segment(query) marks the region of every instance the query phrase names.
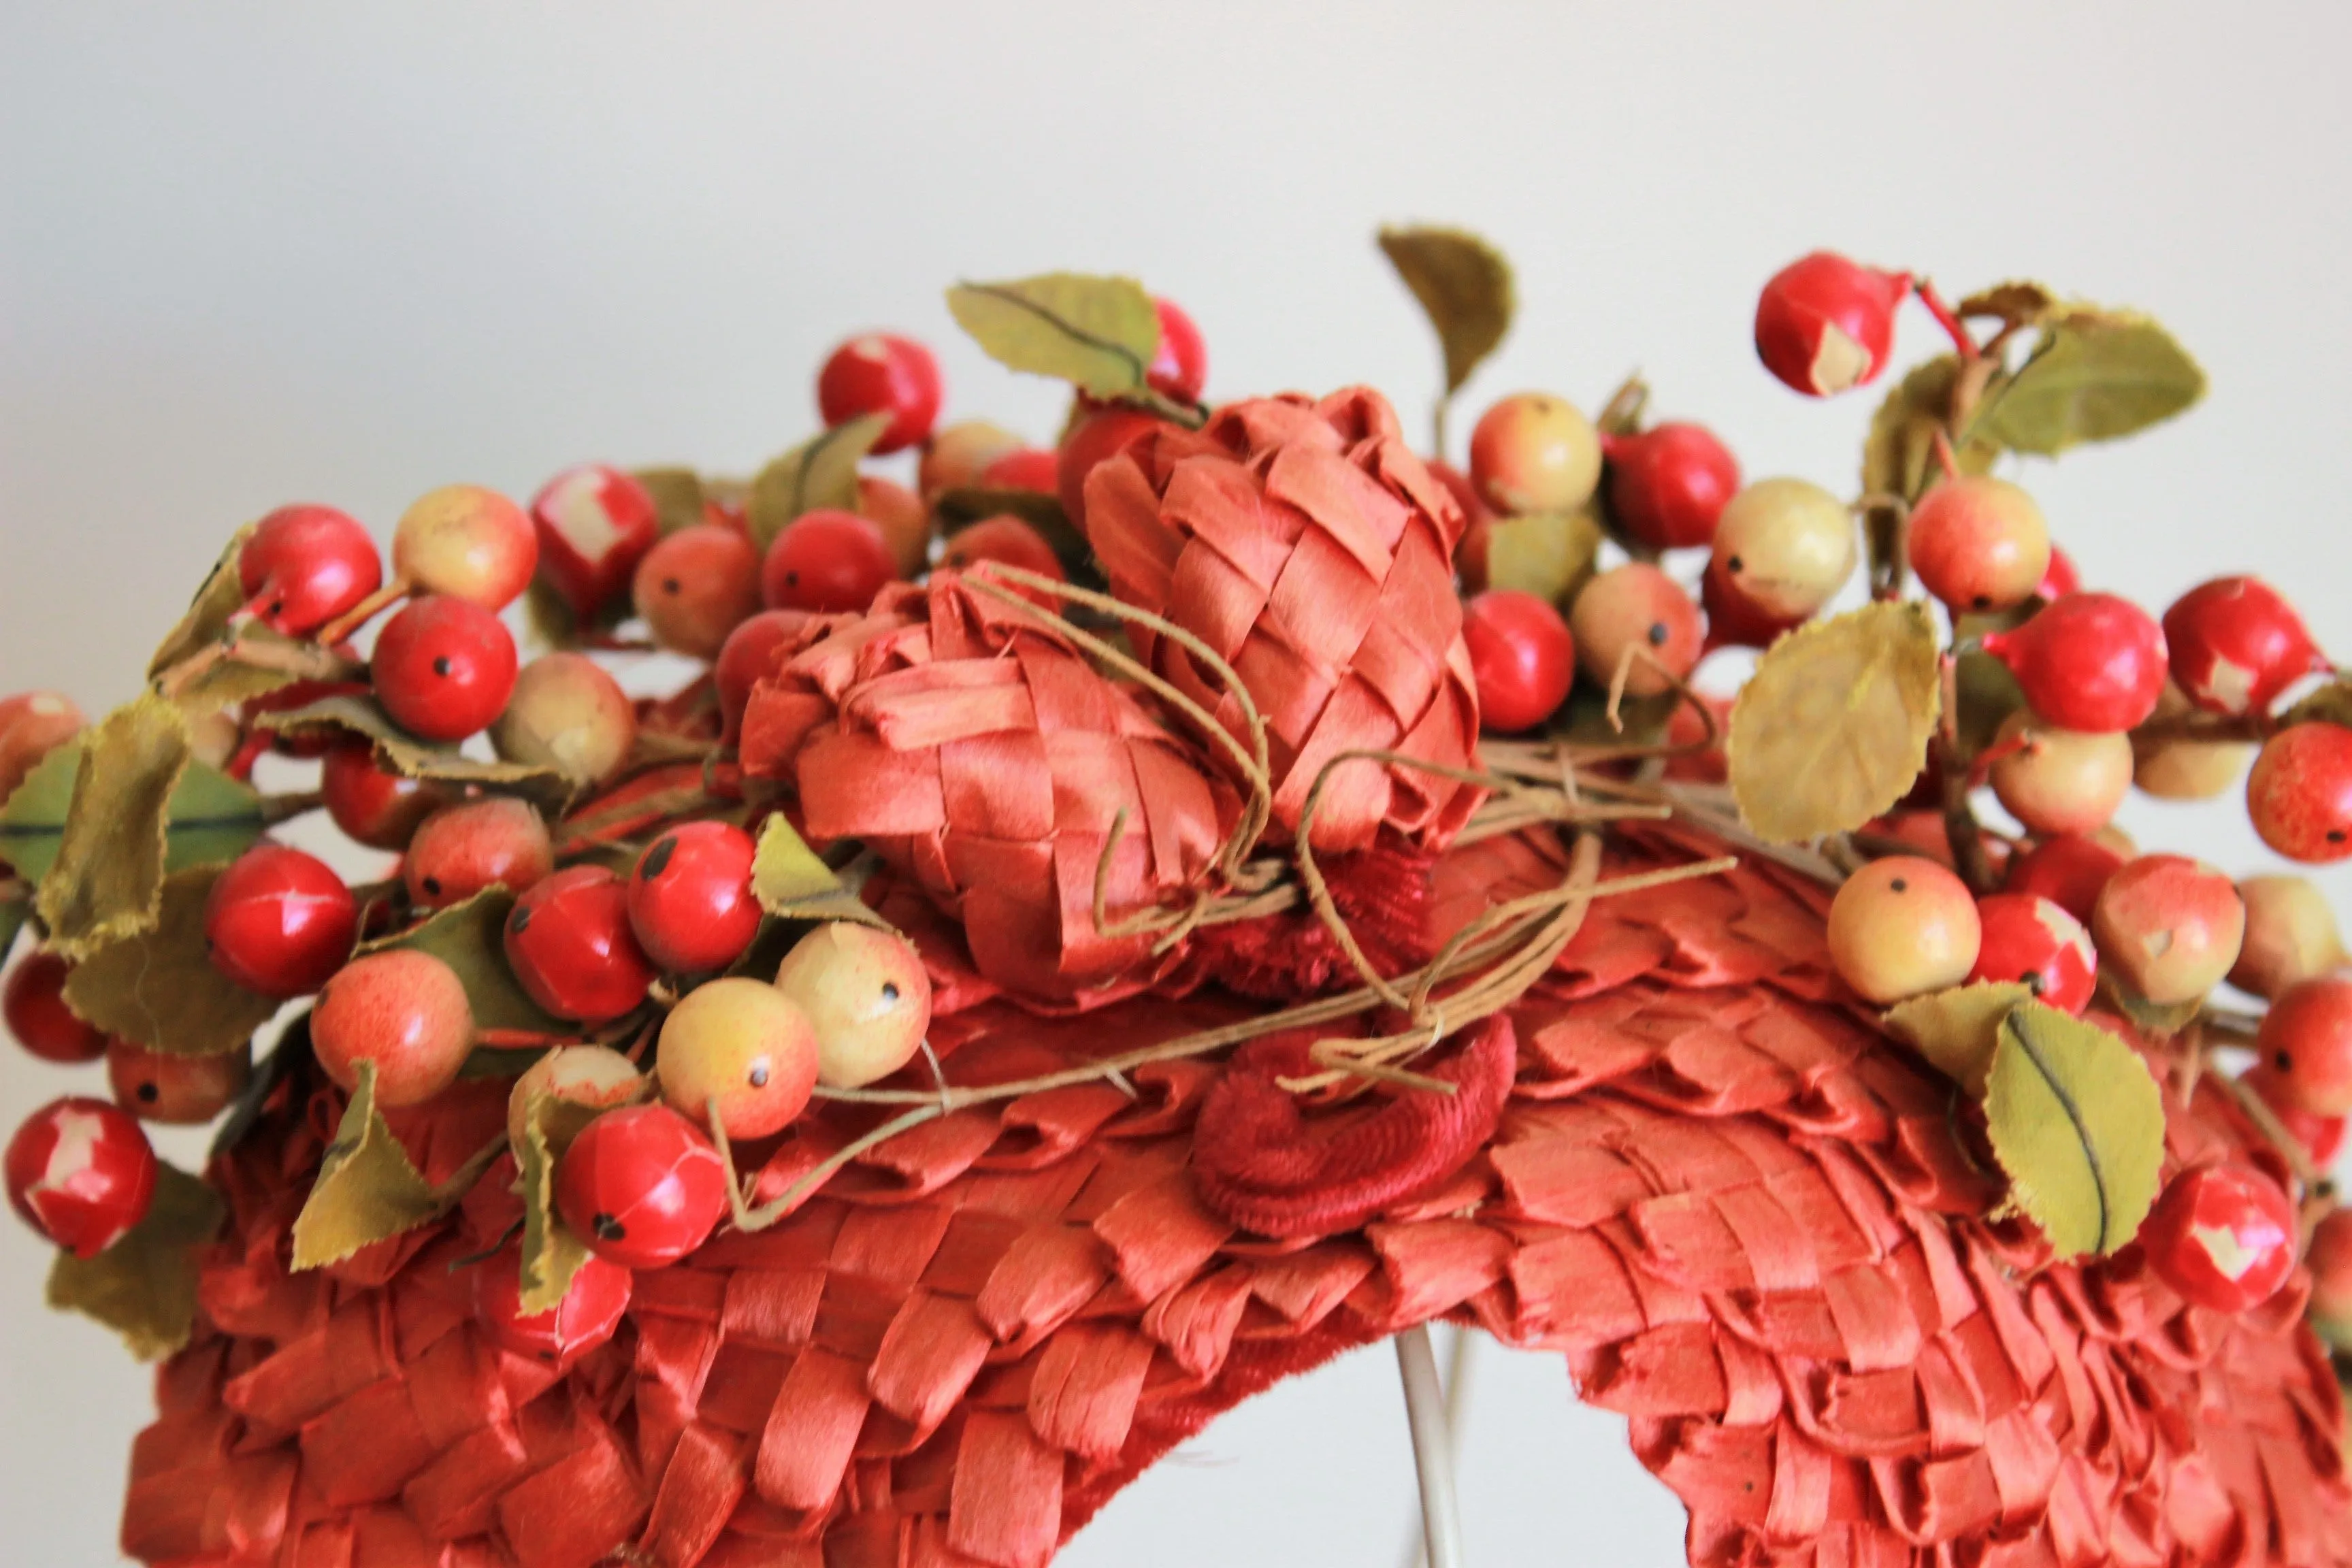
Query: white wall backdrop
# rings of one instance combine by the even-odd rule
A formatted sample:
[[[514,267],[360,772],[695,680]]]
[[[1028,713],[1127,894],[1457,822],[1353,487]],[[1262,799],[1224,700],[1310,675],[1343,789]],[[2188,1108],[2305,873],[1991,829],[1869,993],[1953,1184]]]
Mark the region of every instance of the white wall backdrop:
[[[286,499],[331,500],[384,530],[415,493],[458,479],[526,493],[558,466],[586,458],[745,469],[808,432],[817,358],[849,328],[900,326],[942,351],[952,406],[1051,434],[1055,395],[995,370],[957,338],[939,299],[947,281],[1059,268],[1133,271],[1189,306],[1212,342],[1212,395],[1373,381],[1422,417],[1435,353],[1369,241],[1380,219],[1445,219],[1485,230],[1517,260],[1524,314],[1467,402],[1536,384],[1591,405],[1638,365],[1665,412],[1709,420],[1755,473],[1796,472],[1849,489],[1870,397],[1806,405],[1764,375],[1747,343],[1755,289],[1779,264],[1819,245],[1930,272],[1955,292],[2011,274],[2158,313],[2203,360],[2213,393],[2189,421],[2026,475],[2089,580],[2158,605],[2204,574],[2252,568],[2298,594],[2324,644],[2352,650],[2343,431],[2352,409],[2352,293],[2344,280],[2352,107],[2340,87],[2352,13],[2324,6],[1393,4],[562,5],[102,5],[0,3],[0,689],[61,687],[95,712],[119,698],[232,526]],[[1402,1549],[1412,1483],[1391,1358],[1369,1352],[1228,1417],[1110,1508],[1066,1559],[1080,1565],[1386,1563]],[[34,1238],[0,1224],[0,1558],[38,1567],[112,1563],[117,1497],[147,1383],[98,1329],[43,1312]],[[1465,1510],[1478,1563],[1680,1562],[1680,1510],[1624,1453],[1621,1421],[1579,1411],[1557,1362],[1488,1354],[1466,1444]],[[2268,864],[2239,812],[2135,804],[2128,825],[2245,871]],[[68,1085],[63,1072],[0,1054],[0,1129]],[[1930,353],[1932,328],[1911,315],[1901,349]]]

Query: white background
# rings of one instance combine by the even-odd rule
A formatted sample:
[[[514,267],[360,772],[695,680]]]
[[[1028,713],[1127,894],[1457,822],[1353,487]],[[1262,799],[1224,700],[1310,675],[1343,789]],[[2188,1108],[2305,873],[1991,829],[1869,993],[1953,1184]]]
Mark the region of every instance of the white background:
[[[1529,384],[1593,405],[1629,368],[1649,374],[1663,414],[1706,418],[1757,474],[1796,472],[1848,490],[1870,397],[1808,405],[1765,376],[1747,343],[1756,287],[1779,265],[1818,245],[1930,272],[1954,293],[2013,274],[2158,313],[2203,361],[2213,395],[2189,421],[2026,475],[2090,581],[2158,606],[2205,574],[2252,568],[2297,594],[2324,643],[2352,649],[2343,485],[2352,300],[2345,277],[2350,14],[2336,6],[1345,4],[589,5],[108,6],[0,2],[0,689],[61,687],[94,712],[129,694],[145,655],[234,526],[288,499],[332,500],[383,531],[415,493],[459,479],[520,492],[583,458],[744,470],[810,431],[813,367],[852,328],[904,327],[940,348],[954,415],[987,414],[1047,437],[1058,400],[988,365],[958,340],[939,300],[946,282],[1059,268],[1134,271],[1191,308],[1213,345],[1212,395],[1374,382],[1421,427],[1435,354],[1369,240],[1383,218],[1469,224],[1517,258],[1524,310],[1468,404]],[[1405,1532],[1411,1472],[1390,1357],[1377,1349],[1245,1408],[1112,1505],[1065,1561],[1098,1564],[1389,1563]],[[0,1553],[38,1566],[110,1563],[120,1483],[146,1382],[98,1329],[41,1310],[42,1249],[0,1225]],[[1466,1447],[1465,1509],[1479,1563],[1679,1562],[1680,1510],[1624,1453],[1622,1422],[1577,1410],[1558,1362],[1489,1352]],[[2267,863],[2234,811],[2137,804],[2126,821],[2145,837],[2247,870]],[[0,1128],[69,1080],[14,1053],[0,1067]],[[1932,327],[1911,313],[1899,352],[1932,353]]]

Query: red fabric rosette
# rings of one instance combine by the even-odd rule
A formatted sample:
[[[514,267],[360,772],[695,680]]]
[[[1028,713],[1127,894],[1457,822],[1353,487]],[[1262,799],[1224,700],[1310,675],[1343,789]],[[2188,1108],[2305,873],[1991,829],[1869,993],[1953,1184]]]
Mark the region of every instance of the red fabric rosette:
[[[793,783],[806,833],[817,841],[863,841],[962,925],[973,963],[984,977],[1024,997],[1051,1005],[1091,1005],[1148,984],[1180,955],[1151,956],[1160,926],[1144,920],[1204,888],[1239,811],[1237,795],[1125,687],[1101,674],[1081,650],[1023,606],[992,597],[955,573],[940,572],[927,586],[887,593],[864,617],[836,617],[812,627],[774,677],[756,687],[745,714],[741,754],[747,772]],[[1097,870],[1103,877],[1105,926],[1097,926]]]
[[[1198,434],[1168,427],[1139,440],[1088,476],[1085,510],[1089,538],[1118,596],[1199,637],[1234,668],[1268,725],[1276,825],[1294,834],[1325,766],[1349,751],[1381,750],[1457,769],[1471,766],[1479,718],[1451,560],[1466,524],[1456,502],[1404,441],[1391,405],[1371,389],[1349,388],[1318,402],[1294,395],[1232,404]],[[1474,787],[1407,765],[1357,760],[1335,770],[1312,826],[1316,849],[1367,848],[1384,826],[1420,847],[1442,848],[1481,798]],[[1129,634],[1143,660],[1240,735],[1246,730],[1239,704],[1207,667],[1176,641],[1136,626]]]

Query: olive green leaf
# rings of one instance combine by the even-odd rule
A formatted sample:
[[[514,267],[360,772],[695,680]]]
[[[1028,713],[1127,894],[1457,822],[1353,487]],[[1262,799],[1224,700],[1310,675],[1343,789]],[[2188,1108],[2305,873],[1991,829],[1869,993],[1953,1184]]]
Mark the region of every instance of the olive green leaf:
[[[2057,307],[2057,297],[2043,285],[2029,280],[2011,280],[1972,293],[1960,300],[1956,312],[1963,318],[1996,318],[2011,326],[2035,326],[2046,319]]]
[[[226,1212],[221,1197],[209,1184],[167,1163],[161,1163],[148,1213],[136,1226],[105,1250],[87,1260],[61,1252],[53,1264],[47,1283],[47,1301],[53,1310],[79,1311],[118,1332],[135,1359],[159,1361],[186,1345],[193,1329],[199,1276],[196,1250],[215,1237]]]
[[[238,558],[255,529],[251,524],[237,531],[198,590],[185,613],[152,656],[147,673],[151,679],[218,640],[247,601],[239,578]]]
[[[1964,757],[1975,757],[1993,743],[2003,722],[2026,706],[2021,688],[2010,669],[1995,657],[1979,651],[1959,654],[1955,667],[1955,726],[1958,743]]]
[[[1891,1034],[1913,1047],[1929,1064],[1973,1095],[1983,1095],[1986,1075],[1999,1041],[1999,1028],[2011,1011],[2034,995],[2030,986],[2017,982],[1974,982],[1904,1001],[1885,1014],[1882,1020]]]
[[[2085,1254],[2111,1254],[2133,1238],[2158,1194],[2165,1125],[2160,1089],[2140,1057],[2118,1036],[2038,1002],[2025,1002],[2006,1016],[1987,1076],[1986,1111],[1992,1151],[2011,1183],[2009,1205],[2041,1227],[2060,1261]]]
[[[1789,842],[1858,828],[1895,805],[1920,773],[1941,703],[1937,639],[1934,617],[1924,605],[1915,601],[1872,605],[1789,633],[1765,654],[1734,705],[1727,738],[1729,780],[1744,822],[1768,842]]]
[[[746,502],[746,518],[752,542],[763,553],[786,525],[807,511],[819,509],[856,510],[859,497],[857,467],[888,426],[890,416],[880,411],[853,419],[825,430],[769,462],[752,479]]]
[[[377,758],[402,776],[448,784],[478,786],[495,793],[520,795],[545,805],[562,805],[573,790],[559,771],[549,766],[470,758],[454,749],[435,746],[417,739],[397,726],[372,696],[352,692],[330,695],[301,707],[258,716],[258,727],[283,731],[328,728],[374,742]]]
[[[706,521],[704,484],[698,471],[685,467],[658,467],[636,469],[634,476],[643,484],[655,502],[660,533],[664,536]]]
[[[1888,392],[1874,415],[1864,445],[1861,479],[1864,494],[1897,495],[1910,500],[1923,493],[1935,468],[1934,438],[1946,426],[1961,369],[1956,356],[1948,354],[1918,364]],[[1966,474],[1989,472],[2000,447],[1978,431],[1955,447],[1955,463]],[[1993,395],[2002,383],[1996,374],[1985,395]]]
[[[781,812],[770,815],[759,836],[752,872],[752,889],[767,915],[792,921],[845,920],[888,930],[888,924],[859,899],[806,843]]]
[[[1444,359],[1447,395],[1458,390],[1508,331],[1516,308],[1512,268],[1499,251],[1475,235],[1445,226],[1384,226],[1378,235],[1380,247],[1421,306],[1439,338]]]
[[[946,295],[951,315],[990,356],[1014,370],[1066,380],[1094,397],[1159,401],[1147,386],[1147,374],[1160,342],[1157,305],[1139,282],[1126,278],[1054,273],[1005,282],[956,285]]]
[[[431,1184],[417,1169],[374,1103],[375,1066],[363,1060],[358,1068],[358,1080],[310,1192],[292,1227],[292,1269],[299,1271],[341,1262],[368,1246],[436,1220],[456,1205],[505,1146],[502,1139],[488,1143],[441,1185]]]
[[[16,937],[31,912],[31,889],[27,884],[12,881],[0,888],[0,963],[5,963],[13,950]]]
[[[194,1057],[218,1055],[237,1049],[277,1014],[281,1003],[235,984],[209,961],[205,931],[206,900],[222,868],[208,865],[175,872],[164,879],[154,928],[99,945],[77,964],[67,982],[65,1000],[75,1014],[98,1029],[167,1054]]]
[[[2037,349],[2002,389],[1989,393],[1979,405],[1969,433],[2019,452],[2053,456],[2079,443],[2118,439],[2176,416],[2195,404],[2206,390],[2203,372],[2171,335],[2151,319],[2135,312],[2071,308],[2045,321]]]
[[[2314,721],[2330,721],[2342,727],[2352,728],[2352,679],[2339,677],[2315,689],[2291,706],[2281,718],[2281,727]]]
[[[477,1028],[571,1037],[574,1027],[544,1013],[517,982],[504,954],[504,929],[516,900],[505,888],[494,886],[436,912],[415,927],[361,944],[361,954],[411,948],[441,959],[457,974],[467,995]]]
[[[1486,530],[1486,579],[1490,588],[1522,590],[1551,602],[1564,611],[1595,571],[1603,534],[1601,525],[1588,511],[1539,513],[1494,520]]]

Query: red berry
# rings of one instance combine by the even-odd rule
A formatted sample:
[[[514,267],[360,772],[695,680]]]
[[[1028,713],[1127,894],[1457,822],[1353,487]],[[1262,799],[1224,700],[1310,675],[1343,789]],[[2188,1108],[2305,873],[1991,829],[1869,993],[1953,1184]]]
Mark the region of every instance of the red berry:
[[[817,378],[817,397],[823,419],[828,428],[872,413],[887,413],[891,419],[871,450],[878,457],[917,445],[929,437],[942,399],[941,378],[934,357],[923,344],[904,336],[870,332],[843,342],[825,361]]]
[[[2095,989],[2096,956],[2089,933],[2082,922],[2049,899],[2029,894],[2003,893],[1979,899],[1978,907],[1982,940],[1969,981],[2023,982],[2041,1001],[2069,1013],[2080,1013],[2091,999]]]
[[[588,1124],[568,1149],[558,1164],[555,1196],[563,1221],[598,1257],[632,1268],[660,1268],[686,1256],[700,1245],[729,1210],[726,1171],[715,1150],[702,1133],[667,1105],[646,1105],[607,1112]]]
[[[1634,697],[1652,696],[1672,689],[1673,679],[1688,675],[1702,651],[1704,632],[1697,607],[1676,584],[1655,566],[1637,562],[1620,565],[1593,578],[1578,595],[1570,616],[1575,654],[1582,669],[1598,684],[1608,686],[1630,649],[1639,647],[1646,657],[1633,657],[1623,690]]]
[[[875,522],[881,531],[898,576],[908,578],[919,577],[928,566],[934,523],[929,507],[913,489],[877,476],[860,475],[856,512]],[[1049,470],[1043,489],[1049,494],[1053,489],[1053,473]]]
[[[292,505],[278,509],[261,519],[237,557],[240,586],[255,614],[274,629],[298,637],[312,632],[358,605],[382,584],[382,564],[374,543],[358,521],[336,509],[317,505]]]
[[[978,485],[982,472],[995,458],[1021,447],[1025,444],[1018,435],[984,420],[964,420],[940,428],[925,447],[919,463],[917,487],[922,498],[935,498],[944,491]],[[863,504],[859,511],[872,515]]]
[[[1003,453],[990,461],[979,475],[978,481],[982,489],[1023,490],[1054,494],[1058,484],[1058,453],[1025,447]]]
[[[630,931],[628,888],[617,873],[603,866],[583,865],[559,871],[520,896],[507,922],[503,948],[519,982],[540,1007],[560,1017],[593,1024],[622,1016],[642,1003],[656,972]]]
[[[635,610],[646,620],[654,640],[666,649],[702,659],[713,658],[735,627],[761,608],[761,563],[758,550],[740,531],[707,522],[681,529],[660,541],[640,562],[632,581]]]
[[[361,845],[385,850],[402,850],[423,820],[454,796],[441,785],[403,776],[378,764],[373,742],[356,738],[341,742],[325,754],[320,784],[330,816],[342,832]]]
[[[83,715],[71,700],[57,692],[37,691],[18,694],[0,700],[0,803],[4,803],[52,750],[75,736],[83,725]]]
[[[2296,1264],[2298,1232],[2294,1205],[2276,1184],[2247,1165],[2232,1163],[2204,1166],[2178,1174],[2168,1185],[2140,1230],[2139,1239],[2156,1273],[2189,1301],[2223,1313],[2240,1313],[2267,1300],[2287,1281]]]
[[[878,524],[856,513],[820,508],[799,516],[784,527],[770,547],[761,573],[762,594],[769,607],[799,609],[815,613],[863,612],[884,585],[896,578],[896,565]]]
[[[538,565],[538,541],[531,520],[509,498],[482,487],[461,484],[443,487],[423,496],[405,511],[395,527],[392,552],[395,574],[415,594],[457,597],[493,615],[521,595]]]
[[[1777,616],[1757,602],[1727,570],[1725,563],[1710,560],[1701,578],[1701,605],[1706,616],[1706,650],[1727,647],[1768,648],[1781,636],[1810,619],[1810,616]]]
[[[2046,604],[2079,591],[2081,587],[2080,574],[2074,561],[2059,545],[2052,543],[2049,564],[2034,595]]]
[[[371,676],[378,699],[390,717],[409,732],[428,741],[457,742],[482,731],[500,714],[512,692],[519,666],[513,637],[493,613],[468,600],[438,594],[413,601],[382,628],[371,659]]]
[[[659,539],[659,510],[648,489],[632,475],[606,465],[586,464],[563,470],[545,484],[530,502],[530,515],[538,541],[539,570],[577,617],[589,618],[627,587],[637,564]]]
[[[2150,854],[2130,860],[2107,879],[2098,897],[2090,924],[2103,965],[2139,995],[2161,1006],[2200,998],[2225,977],[2242,950],[2245,910],[2233,883],[2215,868],[2182,855]]]
[[[2250,820],[2265,845],[2291,859],[2314,864],[2335,862],[2352,854],[2352,730],[2325,721],[2294,724],[2266,741],[2247,777],[2246,795]]]
[[[1618,521],[1636,539],[1654,549],[1700,547],[1711,544],[1722,510],[1740,486],[1738,460],[1711,431],[1696,424],[1669,422],[1636,435],[1601,437],[1607,461],[1610,504]]]
[[[522,1312],[520,1248],[509,1247],[476,1268],[472,1299],[475,1320],[485,1338],[503,1351],[545,1363],[560,1373],[610,1340],[625,1316],[633,1294],[634,1275],[630,1268],[592,1254],[575,1270],[560,1302],[551,1309],[528,1315]]]
[[[726,822],[702,821],[679,825],[656,838],[639,858],[629,879],[626,900],[630,926],[645,952],[666,972],[697,973],[721,969],[741,955],[756,933],[762,912],[750,887],[755,844],[747,831]]]
[[[357,931],[357,904],[347,885],[322,860],[289,847],[265,843],[255,846],[228,865],[214,881],[206,901],[205,927],[207,953],[215,968],[238,984],[268,997],[284,998],[310,994],[323,985],[350,955]]]
[[[9,973],[0,995],[0,1006],[10,1032],[31,1055],[60,1065],[94,1061],[105,1055],[108,1037],[70,1012],[62,992],[73,966],[65,960],[51,952],[35,952],[20,961]]]
[[[1149,386],[1178,403],[1197,404],[1205,385],[1208,366],[1205,342],[1199,329],[1188,313],[1165,297],[1153,298],[1160,323],[1160,342],[1145,378]]]
[[[1482,720],[1488,730],[1509,731],[1529,729],[1549,718],[1565,699],[1575,671],[1575,650],[1568,625],[1550,604],[1532,594],[1502,588],[1476,595],[1464,608],[1463,635],[1470,655]]]
[[[995,562],[1059,582],[1067,582],[1067,575],[1058,557],[1041,534],[1021,518],[1003,513],[969,525],[950,536],[940,564],[961,572],[985,562]],[[1046,591],[1021,586],[1018,592],[1050,609],[1060,603]]]
[[[2013,630],[1988,633],[1980,646],[2010,668],[2032,709],[2051,723],[2063,729],[2095,733],[2130,730],[2152,714],[2162,694],[2168,669],[2165,637],[2156,622],[2136,605],[2116,595],[2077,592],[2047,605]]]
[[[2162,621],[2173,679],[2194,704],[2210,711],[2234,714],[2268,710],[2273,700],[2297,679],[2327,668],[2297,612],[2280,594],[2255,577],[2238,576],[2211,580],[2189,591],[2167,609]]]
[[[1095,468],[1125,452],[1134,443],[1156,429],[1165,427],[1165,422],[1151,415],[1126,407],[1113,406],[1096,410],[1068,432],[1058,449],[1056,493],[1068,518],[1082,532],[1085,528],[1085,486]]]
[[[10,1201],[28,1224],[59,1247],[81,1258],[91,1258],[113,1244],[144,1218],[156,1181],[157,1159],[139,1121],[119,1108],[91,1098],[71,1097],[52,1101],[31,1115],[10,1141],[5,1154],[5,1172]]]
[[[493,885],[521,893],[553,871],[553,852],[548,826],[537,808],[526,801],[510,797],[490,796],[446,806],[425,820],[412,838],[402,869],[412,902],[422,909],[441,909],[464,901]]]
[[[2003,882],[2007,892],[2032,894],[2051,900],[2078,921],[2088,923],[2100,893],[2110,878],[2125,864],[2126,858],[2102,843],[2083,835],[2059,834],[2042,840],[2011,862]]]
[[[1962,476],[1944,479],[1927,493],[1910,513],[1906,545],[1910,564],[1924,587],[1956,614],[2007,609],[2030,598],[2048,574],[2051,546],[2047,525],[2038,506],[2021,488],[1990,476]]]
[[[2255,1044],[2257,1057],[2272,1074],[2284,1103],[2313,1114],[2339,1117],[2352,1112],[2352,979],[2322,974],[2290,984],[2275,1000],[2259,1026]]]
[[[251,1079],[252,1059],[249,1043],[230,1051],[194,1057],[152,1050],[130,1041],[117,1039],[107,1049],[109,1085],[117,1103],[142,1121],[172,1125],[201,1125],[211,1121],[243,1093]]]
[[[330,1078],[347,1090],[356,1089],[360,1064],[373,1061],[376,1069],[376,1101],[383,1107],[415,1105],[428,1100],[455,1081],[472,1047],[474,1027],[470,1005],[462,983],[446,963],[419,950],[394,948],[355,958],[328,982],[311,1016],[311,1039],[315,1056]]]
[[[807,1106],[821,1066],[818,1041],[810,1016],[779,988],[758,979],[738,976],[711,981],[694,989],[670,1011],[660,1030],[656,1068],[665,1102],[696,1125],[707,1125],[713,1112],[730,1140],[746,1141],[773,1136],[793,1122]]]
[[[2315,1166],[2330,1167],[2343,1146],[2347,1130],[2347,1119],[2343,1116],[2327,1116],[2303,1110],[2290,1103],[2276,1074],[2265,1064],[2259,1060],[2243,1074],[2240,1080],[2253,1089],[2290,1133],[2302,1144]]]
[[[754,686],[775,671],[812,617],[807,611],[784,609],[764,611],[747,619],[731,633],[719,653],[712,673],[723,719],[723,741],[731,743],[740,732],[743,713]]]
[[[1910,277],[1864,266],[1831,252],[1818,251],[1789,265],[1767,283],[1759,297],[1754,327],[1756,349],[1767,368],[1788,386],[1810,395],[1829,395],[1874,380],[1884,368],[1892,345],[1895,312],[1910,289]]]

